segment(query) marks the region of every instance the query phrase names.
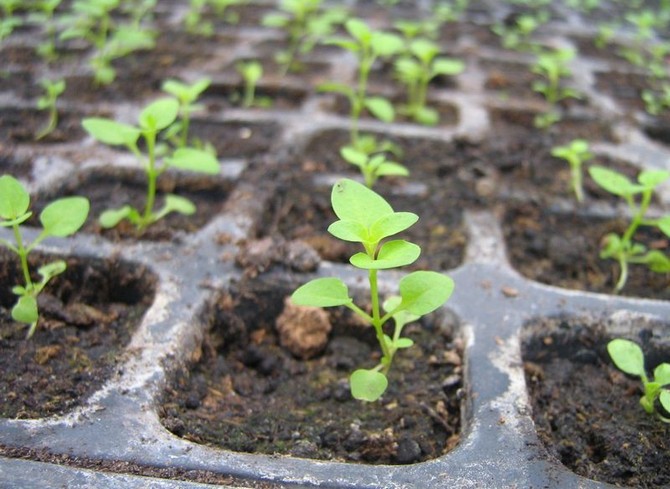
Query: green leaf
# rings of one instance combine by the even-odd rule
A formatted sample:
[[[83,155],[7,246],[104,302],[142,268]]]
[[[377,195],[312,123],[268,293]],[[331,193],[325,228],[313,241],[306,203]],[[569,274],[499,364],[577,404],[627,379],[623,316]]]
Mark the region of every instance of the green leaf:
[[[394,235],[407,229],[417,222],[419,218],[417,215],[410,212],[396,212],[384,216],[371,225],[369,232],[370,238],[375,241],[379,241],[387,237]]]
[[[359,222],[346,220],[338,220],[330,225],[328,228],[328,232],[337,238],[343,240],[343,241],[358,242],[364,243],[370,240],[368,229]]]
[[[351,374],[350,379],[350,383],[352,396],[356,399],[371,402],[378,400],[386,390],[388,385],[388,381],[385,375],[379,372],[374,370],[358,369]]]
[[[28,208],[30,204],[30,198],[28,193],[22,184],[11,175],[4,175],[0,177],[0,218],[10,220],[14,220],[23,216],[27,213]]]
[[[607,346],[608,353],[617,367],[625,373],[641,377],[646,375],[644,365],[644,356],[640,347],[635,343],[626,339],[617,338],[610,341]]]
[[[414,116],[415,120],[421,124],[428,126],[433,126],[439,124],[439,113],[435,109],[428,107],[421,107],[416,110]]]
[[[129,146],[135,144],[140,135],[140,131],[136,127],[126,124],[116,122],[108,119],[100,118],[87,118],[82,121],[82,125],[89,134],[97,140],[105,144],[112,145],[124,145]]]
[[[398,163],[385,161],[376,168],[375,173],[378,176],[408,176],[409,172],[406,167]]]
[[[290,23],[290,19],[286,15],[279,13],[269,13],[263,17],[262,21],[262,25],[268,27],[275,27],[282,28]]]
[[[607,191],[615,195],[624,197],[630,195],[640,192],[645,189],[643,186],[635,184],[629,180],[626,176],[620,173],[601,166],[591,166],[588,171],[594,181],[601,187]]]
[[[659,250],[652,250],[647,253],[639,262],[647,265],[652,272],[661,273],[666,273],[670,272],[670,259],[664,253]]]
[[[368,160],[368,155],[363,152],[358,150],[351,146],[347,146],[340,148],[340,154],[346,161],[359,167],[362,167],[367,164]]]
[[[333,209],[339,219],[358,222],[368,228],[381,218],[394,212],[391,206],[387,203],[385,199],[364,185],[351,179],[340,179],[333,187],[331,195],[331,201]]]
[[[392,122],[395,116],[395,112],[392,104],[386,99],[382,97],[367,97],[364,101],[364,105],[371,113],[376,118],[385,122]]]
[[[38,320],[38,308],[36,298],[31,295],[24,295],[19,298],[17,302],[13,307],[11,312],[12,318],[16,321],[29,324],[36,323]]]
[[[670,215],[666,216],[665,216],[659,220],[656,224],[659,229],[667,236],[670,237]]]
[[[58,260],[42,266],[38,268],[38,272],[42,279],[42,283],[45,284],[52,278],[64,272],[67,268],[65,261],[61,260]]]
[[[399,338],[395,345],[395,347],[399,349],[404,348],[408,348],[414,345],[414,341],[409,338],[405,337],[401,338]]]
[[[370,41],[371,45],[375,53],[380,56],[392,56],[400,52],[404,49],[404,42],[398,35],[382,32],[373,32]]]
[[[659,400],[664,409],[668,412],[670,412],[670,391],[666,390],[662,390],[659,396]]]
[[[179,107],[178,101],[171,97],[159,99],[151,103],[143,109],[139,116],[139,124],[142,129],[150,132],[159,131],[167,127],[175,121],[178,115]]]
[[[653,189],[662,183],[670,177],[670,172],[662,170],[643,170],[638,177],[638,182],[643,186],[648,189]]]
[[[349,18],[345,23],[345,28],[350,35],[356,39],[360,41],[365,41],[369,39],[372,33],[366,23],[359,19],[353,18]]]
[[[161,218],[171,212],[176,212],[185,215],[193,215],[196,211],[196,206],[189,199],[172,194],[167,194],[165,197],[165,203],[159,214],[158,218]]]
[[[452,293],[454,288],[454,282],[450,277],[436,272],[428,271],[416,271],[404,277],[400,282],[399,287],[400,293],[402,300],[400,308],[418,316],[422,316],[431,312],[439,308],[448,300]]]
[[[129,218],[130,220],[130,216],[134,214],[138,216],[140,215],[132,206],[126,205],[120,208],[107,210],[102,213],[99,218],[99,222],[102,228],[111,228],[115,226],[124,219]]]
[[[39,218],[46,234],[52,236],[65,237],[75,233],[82,227],[88,216],[90,205],[88,199],[84,197],[74,196],[59,199],[46,206],[40,214]]]
[[[349,86],[344,84],[333,82],[329,82],[327,83],[323,83],[318,86],[318,91],[323,92],[339,93],[346,96],[350,99],[354,96],[354,90]]]
[[[334,37],[324,40],[323,44],[328,45],[333,45],[354,53],[360,51],[360,46],[354,41],[343,38]]]
[[[207,151],[189,147],[187,148],[180,148],[175,151],[171,157],[166,160],[167,164],[172,167],[187,170],[209,174],[218,174],[220,170],[220,165],[216,156]]]
[[[432,66],[432,70],[433,74],[438,75],[454,76],[459,74],[463,72],[465,68],[465,64],[461,60],[445,58],[439,58],[435,60]]]
[[[402,240],[395,240],[384,243],[380,248],[375,260],[365,253],[357,253],[350,258],[351,264],[359,268],[373,270],[395,268],[405,266],[414,262],[419,256],[421,251],[418,245]]]
[[[332,307],[350,304],[353,300],[349,297],[347,285],[338,278],[320,278],[311,281],[303,285],[294,291],[291,297],[294,304],[298,305],[320,307]]]
[[[655,368],[654,373],[654,381],[658,383],[662,386],[669,385],[670,383],[670,363],[662,363]]]

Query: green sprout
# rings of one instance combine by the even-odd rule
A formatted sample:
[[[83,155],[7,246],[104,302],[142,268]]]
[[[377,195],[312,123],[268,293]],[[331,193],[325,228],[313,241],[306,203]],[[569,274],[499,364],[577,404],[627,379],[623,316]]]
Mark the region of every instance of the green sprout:
[[[237,24],[239,21],[239,15],[235,12],[230,12],[229,7],[246,4],[248,0],[190,0],[189,8],[184,18],[184,24],[187,32],[204,36],[209,37],[214,34],[214,25],[211,21],[205,20],[207,10],[210,6],[217,17],[231,24]]]
[[[600,0],[567,0],[567,3],[571,8],[583,11],[583,12],[588,13],[600,6]]]
[[[243,108],[250,108],[254,106],[267,108],[272,105],[272,100],[267,97],[257,97],[256,92],[258,81],[263,77],[263,68],[260,62],[253,60],[236,62],[235,68],[242,78],[244,87],[243,89],[242,104]]]
[[[438,30],[440,25],[438,20],[434,18],[428,18],[430,19],[412,20],[403,19],[396,21],[393,25],[396,30],[399,31],[406,43],[408,44],[413,40],[420,38],[425,38],[435,40],[438,35]]]
[[[147,178],[147,190],[144,208],[142,212],[129,205],[103,212],[99,219],[100,225],[104,228],[112,228],[125,219],[131,222],[140,233],[151,225],[173,211],[186,215],[193,215],[196,210],[195,205],[186,198],[171,194],[166,195],[163,207],[155,211],[156,188],[158,177],[169,168],[174,168],[217,175],[219,171],[219,163],[216,157],[207,151],[188,147],[177,148],[171,155],[158,162],[157,135],[175,122],[179,112],[179,102],[173,98],[162,98],[151,103],[141,111],[138,119],[139,125],[135,126],[103,118],[85,118],[81,124],[91,136],[104,144],[125,146],[142,162]],[[143,155],[138,146],[138,141],[141,136],[148,155]]]
[[[38,98],[37,105],[38,109],[48,111],[49,117],[47,124],[39,131],[35,137],[36,141],[45,137],[56,129],[58,121],[57,98],[65,91],[66,85],[64,80],[58,80],[54,81],[46,79],[42,79],[40,83],[46,92],[42,96]]]
[[[443,24],[450,22],[458,22],[465,12],[469,4],[470,0],[442,0],[435,5],[433,13],[438,21]]]
[[[549,12],[542,10],[533,14],[529,13],[520,15],[510,24],[501,22],[496,23],[491,29],[495,34],[501,37],[504,48],[519,51],[535,51],[538,47],[537,43],[532,41],[532,35],[544,24],[549,21]]]
[[[377,154],[371,155],[365,152],[358,150],[351,146],[344,146],[340,151],[341,155],[346,161],[359,168],[365,180],[365,183],[368,188],[372,188],[379,177],[384,176],[405,176],[409,175],[408,169],[399,163],[387,160],[385,154]]]
[[[19,297],[11,312],[12,319],[29,325],[27,338],[33,337],[39,318],[37,298],[49,281],[66,270],[66,263],[61,259],[42,266],[37,271],[41,278],[38,282],[33,281],[28,263],[28,255],[40,242],[49,237],[67,237],[78,231],[86,220],[89,210],[89,201],[83,197],[66,197],[52,202],[43,209],[39,217],[43,229],[31,244],[27,244],[24,240],[19,226],[31,217],[29,194],[20,182],[10,175],[2,175],[0,179],[0,227],[12,228],[14,236],[14,243],[0,238],[0,243],[17,255],[20,261],[24,281],[24,285],[15,285],[11,291]]]
[[[575,139],[566,145],[555,147],[550,151],[552,156],[566,160],[570,166],[571,176],[571,184],[576,198],[578,202],[583,202],[584,198],[584,194],[582,181],[583,163],[593,157],[592,153],[589,150],[589,145],[587,141],[580,139]]]
[[[320,86],[321,91],[337,93],[346,96],[350,104],[350,144],[360,150],[359,122],[363,109],[367,109],[375,117],[385,122],[391,122],[396,114],[390,101],[383,97],[367,95],[367,87],[370,71],[377,58],[393,56],[403,50],[403,41],[399,36],[389,33],[371,30],[366,23],[359,19],[350,19],[345,22],[345,27],[350,37],[346,38],[335,37],[325,40],[326,43],[338,46],[354,54],[358,61],[357,87],[353,88],[346,84],[336,83],[327,83]]]
[[[320,40],[332,34],[336,26],[344,21],[347,15],[345,10],[336,8],[320,11],[322,0],[281,0],[279,7],[282,11],[267,14],[263,19],[264,26],[280,28],[286,31],[288,35],[288,44],[287,48],[277,53],[276,60],[282,68],[282,76],[292,71],[300,71],[301,67],[298,57],[309,53]]]
[[[616,34],[619,27],[616,23],[603,23],[598,26],[596,37],[594,39],[594,45],[599,49],[604,49],[614,38]]]
[[[655,91],[651,89],[645,89],[642,93],[642,100],[644,101],[646,110],[650,115],[657,116],[665,109],[670,109],[670,83],[663,83],[659,91]]]
[[[385,199],[360,183],[347,179],[342,179],[333,186],[331,197],[332,207],[339,220],[329,226],[328,231],[340,240],[361,243],[366,251],[357,253],[350,258],[350,263],[356,267],[368,271],[371,311],[371,315],[355,304],[345,283],[338,278],[318,278],[303,285],[292,293],[292,301],[298,305],[320,307],[345,306],[373,326],[382,354],[381,362],[372,369],[356,369],[349,378],[353,398],[372,402],[380,398],[388,386],[387,376],[397,350],[412,346],[412,339],[400,336],[405,325],[441,307],[451,295],[454,287],[453,280],[445,275],[430,271],[415,271],[402,278],[398,284],[400,295],[389,298],[382,305],[385,314],[381,312],[378,285],[378,271],[384,269],[395,269],[412,263],[421,255],[419,246],[404,240],[384,240],[412,226],[419,219],[415,214],[407,212],[395,212]],[[384,325],[392,318],[396,321],[392,337],[384,333]]]
[[[179,103],[179,113],[180,119],[171,126],[170,130],[175,137],[171,138],[176,142],[176,146],[181,148],[188,145],[188,139],[191,114],[202,109],[202,105],[195,104],[196,100],[209,86],[211,82],[209,79],[205,78],[188,85],[177,80],[168,80],[163,83],[162,90],[175,97]]]
[[[424,125],[436,125],[439,121],[439,113],[434,109],[426,106],[428,86],[431,80],[440,75],[453,76],[462,72],[465,66],[462,61],[444,57],[436,57],[439,53],[439,46],[428,40],[420,38],[409,42],[409,54],[396,60],[395,67],[397,77],[407,88],[407,104],[399,109],[401,113]]]
[[[618,338],[610,341],[607,346],[608,352],[616,367],[627,374],[639,377],[642,381],[644,394],[640,399],[640,404],[648,414],[656,414],[663,422],[670,423],[670,418],[660,415],[655,406],[657,399],[665,411],[670,413],[670,390],[662,388],[670,384],[670,363],[662,363],[655,368],[653,381],[649,379],[646,372],[643,352],[635,342],[625,339]]]
[[[533,73],[543,76],[544,80],[536,80],[532,86],[533,90],[543,95],[545,99],[550,105],[549,111],[537,115],[534,122],[536,127],[546,129],[561,119],[561,114],[558,107],[558,103],[567,98],[580,98],[581,96],[575,89],[561,86],[562,79],[570,76],[571,72],[567,65],[570,60],[575,56],[575,51],[572,49],[558,49],[542,52],[538,54],[536,62],[532,68]]]
[[[0,18],[0,41],[2,41],[11,35],[14,29],[20,26],[22,22],[20,18],[12,16],[13,17]]]
[[[57,31],[54,20],[54,13],[56,9],[60,5],[62,0],[42,0],[34,2],[34,11],[29,14],[29,19],[32,23],[44,26],[45,28],[47,39],[37,45],[36,52],[43,58],[48,61],[52,61],[57,58],[56,47],[56,35]]]
[[[621,197],[625,200],[632,215],[631,221],[625,232],[621,235],[610,233],[605,236],[600,254],[601,259],[615,259],[620,265],[620,275],[615,287],[615,293],[621,292],[627,281],[629,264],[639,264],[646,265],[652,272],[665,273],[670,272],[670,259],[662,252],[656,249],[648,250],[646,246],[633,240],[635,234],[639,227],[643,225],[657,228],[666,235],[670,237],[670,215],[657,219],[650,219],[645,217],[651,201],[654,190],[661,184],[670,177],[670,172],[661,170],[643,170],[638,176],[636,184],[621,173],[599,166],[593,166],[588,169],[591,177],[598,185],[611,194]],[[639,202],[635,200],[640,195]]]

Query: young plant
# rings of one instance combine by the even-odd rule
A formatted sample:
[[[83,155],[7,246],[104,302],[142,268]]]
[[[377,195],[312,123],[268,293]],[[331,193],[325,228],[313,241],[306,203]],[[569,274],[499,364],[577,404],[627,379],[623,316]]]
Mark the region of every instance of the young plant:
[[[450,277],[431,271],[414,271],[399,281],[399,295],[385,300],[381,310],[378,286],[378,270],[393,269],[412,264],[421,255],[419,246],[404,240],[384,240],[411,227],[419,218],[410,212],[395,212],[383,197],[354,180],[342,179],[333,186],[331,197],[332,207],[339,220],[329,226],[328,231],[337,238],[362,244],[365,251],[357,253],[350,258],[350,263],[356,267],[368,271],[371,310],[370,314],[354,303],[345,283],[338,278],[319,278],[302,285],[292,295],[293,302],[298,305],[321,307],[346,306],[373,327],[382,353],[380,363],[372,369],[356,369],[349,378],[353,398],[372,402],[380,398],[388,386],[387,376],[397,350],[412,346],[412,339],[400,336],[404,325],[441,307],[452,294],[454,283]],[[384,326],[392,318],[396,322],[392,336],[385,333]]]
[[[465,12],[469,4],[470,0],[442,0],[435,5],[434,8],[433,13],[438,22],[441,24],[452,22],[458,22]]]
[[[188,139],[191,114],[202,109],[204,107],[195,103],[198,98],[209,86],[211,82],[208,78],[204,78],[189,85],[176,80],[168,80],[163,83],[162,90],[175,97],[179,103],[179,113],[180,119],[173,124],[170,129],[171,133],[175,137],[169,138],[176,142],[177,148],[182,148],[188,146]]]
[[[364,178],[367,187],[372,188],[379,177],[384,176],[405,176],[409,175],[408,169],[399,163],[392,161],[388,161],[386,157],[383,153],[370,155],[370,154],[356,149],[351,146],[346,146],[340,149],[341,156],[349,163],[359,168]]]
[[[429,125],[436,125],[439,121],[439,113],[434,109],[426,106],[428,86],[431,80],[440,75],[453,76],[461,73],[464,69],[464,63],[460,60],[443,57],[436,57],[439,53],[439,46],[428,40],[420,38],[410,42],[408,55],[400,57],[394,64],[397,77],[407,88],[407,104],[398,110],[420,124]]]
[[[46,92],[38,99],[37,104],[38,109],[43,110],[47,110],[49,118],[47,124],[39,131],[35,137],[36,140],[40,140],[55,130],[58,123],[57,99],[65,90],[66,86],[64,80],[58,80],[54,81],[46,79],[42,79],[40,83]]]
[[[190,215],[196,212],[195,205],[186,198],[171,194],[166,195],[164,206],[155,211],[157,178],[170,167],[185,170],[213,174],[219,173],[219,161],[210,152],[188,147],[177,148],[170,156],[164,157],[160,163],[157,157],[157,137],[159,133],[172,125],[178,117],[179,109],[179,102],[173,98],[164,98],[153,102],[143,109],[138,118],[139,125],[135,126],[101,118],[86,118],[82,123],[86,131],[97,140],[105,144],[125,146],[142,162],[147,176],[147,190],[144,208],[142,212],[129,205],[103,212],[99,219],[100,225],[104,228],[112,228],[125,219],[131,222],[140,233],[150,225],[172,212]],[[148,155],[142,154],[137,144],[141,136]]]
[[[366,23],[359,19],[351,19],[346,21],[345,26],[350,38],[329,38],[326,42],[340,47],[354,54],[358,61],[358,72],[356,88],[353,88],[346,84],[336,83],[327,83],[320,86],[320,90],[344,95],[350,102],[350,144],[360,150],[359,131],[359,121],[363,110],[367,109],[374,117],[386,122],[390,122],[394,119],[395,113],[393,106],[386,98],[367,95],[367,85],[370,72],[373,65],[378,58],[392,56],[402,51],[404,47],[402,39],[396,35],[380,31],[372,31]]]
[[[621,197],[626,201],[632,216],[630,224],[623,234],[610,233],[605,236],[600,254],[601,259],[615,259],[620,265],[620,275],[615,287],[615,293],[621,292],[627,281],[629,264],[644,264],[653,272],[664,273],[670,272],[670,259],[662,252],[656,249],[648,250],[646,246],[633,240],[636,232],[641,225],[655,227],[670,237],[670,215],[657,219],[648,219],[646,215],[655,189],[670,177],[670,171],[654,170],[643,170],[638,176],[636,184],[623,175],[613,170],[598,166],[591,166],[589,170],[590,175],[597,184],[605,190],[614,195]],[[639,197],[639,202],[635,200]]]
[[[263,25],[283,29],[288,34],[288,47],[278,52],[276,60],[282,68],[282,75],[292,71],[300,71],[301,65],[297,58],[310,52],[320,40],[332,34],[335,27],[343,22],[347,15],[345,10],[333,8],[321,11],[322,0],[281,0],[279,7],[282,12],[270,13],[263,18]]]
[[[656,409],[655,405],[657,400],[666,412],[670,413],[670,390],[662,388],[670,384],[670,363],[662,363],[655,368],[653,381],[649,379],[646,372],[643,352],[637,344],[629,340],[618,338],[610,341],[607,346],[608,352],[616,367],[627,374],[639,377],[642,381],[644,394],[640,399],[640,404],[648,414],[656,414],[663,422],[670,423],[670,418],[661,415]]]
[[[236,25],[239,21],[239,14],[229,11],[229,7],[246,4],[248,0],[190,0],[189,9],[184,18],[184,24],[188,33],[202,35],[209,37],[214,34],[214,23],[206,19],[207,8],[211,8],[216,16],[225,22]]]
[[[553,148],[551,152],[552,156],[566,160],[570,166],[571,176],[571,184],[576,198],[578,202],[583,202],[584,198],[583,186],[582,181],[583,163],[594,157],[589,150],[589,145],[587,141],[580,139],[576,139],[565,145]]]
[[[0,243],[17,255],[20,262],[24,285],[16,285],[11,289],[18,299],[11,312],[13,320],[30,325],[26,337],[31,338],[36,329],[39,318],[37,298],[49,281],[66,269],[66,263],[61,259],[42,266],[37,271],[41,278],[38,282],[33,281],[28,263],[28,255],[40,242],[49,237],[64,237],[72,235],[79,230],[86,220],[89,210],[89,201],[83,197],[68,197],[56,200],[45,207],[39,217],[43,229],[32,243],[27,244],[24,240],[19,226],[31,217],[29,194],[20,182],[10,175],[3,175],[0,179],[0,227],[7,227],[12,229],[14,236],[14,243],[0,238]]]
[[[571,72],[567,65],[571,59],[576,55],[574,49],[556,49],[538,54],[536,62],[532,68],[533,73],[543,76],[544,80],[536,80],[532,86],[533,90],[543,95],[550,106],[549,111],[538,115],[535,119],[535,126],[542,129],[546,129],[561,119],[561,114],[558,105],[562,100],[569,98],[580,98],[580,94],[574,89],[561,86],[562,79],[570,76]]]
[[[28,17],[30,22],[35,24],[44,26],[46,33],[46,39],[38,44],[36,50],[39,55],[44,59],[51,62],[57,58],[56,47],[56,37],[57,31],[54,20],[54,13],[56,9],[60,4],[62,0],[39,0],[34,3],[34,10]]]
[[[538,47],[537,43],[533,42],[532,35],[544,24],[549,21],[549,13],[543,9],[533,14],[529,13],[520,15],[514,19],[511,23],[503,22],[496,23],[491,29],[494,33],[501,37],[504,48],[519,51],[536,51]]]
[[[272,103],[271,99],[264,97],[256,97],[257,82],[263,77],[263,66],[257,61],[251,60],[249,61],[240,61],[235,66],[237,71],[242,78],[244,87],[242,101],[242,106],[246,108],[250,108],[254,106],[265,107],[269,107]]]

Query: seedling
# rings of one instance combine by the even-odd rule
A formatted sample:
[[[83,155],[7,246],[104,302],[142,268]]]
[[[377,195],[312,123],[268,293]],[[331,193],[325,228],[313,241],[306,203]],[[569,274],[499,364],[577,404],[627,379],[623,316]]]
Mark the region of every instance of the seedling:
[[[40,214],[39,219],[43,229],[31,244],[27,244],[24,240],[19,226],[31,217],[29,194],[20,182],[10,175],[3,175],[0,179],[0,227],[12,228],[14,236],[14,243],[0,238],[0,243],[17,255],[20,261],[24,281],[24,285],[16,285],[11,289],[18,299],[11,312],[13,320],[30,325],[26,337],[31,338],[36,329],[39,318],[37,298],[50,280],[65,271],[66,263],[61,259],[42,266],[37,271],[41,278],[38,282],[33,281],[28,263],[28,255],[40,242],[49,237],[64,237],[72,235],[79,230],[86,220],[89,210],[89,201],[83,197],[68,197],[56,200],[45,207]]]
[[[442,0],[434,8],[434,15],[440,23],[458,22],[468,7],[470,0]]]
[[[542,10],[532,14],[524,14],[520,15],[510,23],[497,23],[492,27],[492,31],[496,34],[501,37],[504,48],[520,51],[536,51],[538,47],[536,43],[532,41],[532,35],[544,24],[549,21],[549,12]]]
[[[663,422],[670,423],[670,418],[664,416],[656,410],[656,403],[657,399],[666,412],[670,413],[670,390],[662,388],[670,384],[670,363],[662,363],[654,369],[654,379],[650,380],[647,375],[645,367],[644,355],[640,347],[632,341],[625,339],[618,338],[610,341],[607,346],[608,352],[616,367],[626,373],[640,378],[642,382],[644,395],[640,398],[640,404],[648,414],[656,414]]]
[[[419,123],[427,125],[436,125],[439,121],[439,113],[434,109],[426,106],[426,102],[428,86],[431,80],[440,75],[453,76],[461,73],[464,69],[464,63],[460,60],[443,57],[436,57],[439,53],[439,46],[431,41],[419,38],[409,43],[409,55],[399,58],[394,65],[398,79],[407,87],[407,104],[400,108],[401,112]]]
[[[39,131],[35,137],[36,140],[42,139],[56,129],[58,122],[58,112],[56,103],[58,98],[64,91],[66,87],[64,80],[58,80],[54,81],[46,79],[42,79],[40,83],[46,92],[38,99],[37,104],[38,109],[48,111],[49,118],[47,124]]]
[[[54,13],[56,9],[60,4],[62,0],[42,0],[35,2],[34,7],[35,11],[29,15],[29,20],[33,23],[44,26],[47,39],[39,43],[36,49],[37,53],[43,58],[48,61],[54,61],[57,57],[55,43],[57,30],[54,21]]]
[[[434,40],[437,38],[440,24],[437,19],[433,18],[428,19],[416,20],[398,20],[393,25],[396,30],[399,31],[407,45],[412,41],[416,39],[423,38]]]
[[[321,12],[322,0],[281,0],[279,7],[282,12],[270,13],[263,18],[263,26],[276,27],[285,30],[288,36],[288,47],[278,52],[276,60],[282,68],[283,75],[291,71],[300,71],[301,65],[298,58],[310,52],[319,41],[333,33],[335,27],[343,22],[347,15],[345,10],[333,8]]]
[[[580,139],[576,139],[566,145],[553,148],[551,152],[552,156],[564,159],[569,163],[571,174],[571,184],[576,198],[578,202],[583,202],[584,196],[582,181],[583,163],[593,157],[589,150],[589,145],[587,141]]]
[[[212,8],[216,16],[225,22],[236,25],[239,21],[239,15],[235,12],[230,12],[229,7],[246,4],[248,0],[190,0],[189,9],[184,18],[184,24],[188,33],[203,35],[208,37],[214,34],[214,24],[205,18],[208,7]]]
[[[356,89],[342,83],[327,83],[320,86],[321,91],[337,93],[346,96],[350,104],[350,144],[359,150],[359,122],[363,109],[367,109],[375,117],[386,122],[390,122],[394,119],[395,113],[393,106],[386,98],[367,95],[367,84],[371,68],[378,58],[393,56],[403,50],[403,42],[401,38],[393,34],[371,30],[366,23],[359,19],[350,19],[345,22],[345,27],[351,38],[330,38],[324,42],[338,46],[354,54],[358,61],[358,77]]]
[[[351,146],[344,146],[340,151],[341,155],[346,161],[359,168],[365,180],[365,183],[368,188],[372,188],[379,177],[384,176],[405,176],[409,175],[408,169],[399,163],[392,161],[388,161],[384,153],[371,155],[365,152],[358,150]]]
[[[381,398],[388,385],[387,376],[395,354],[400,349],[412,346],[412,340],[401,336],[402,329],[407,324],[441,307],[452,294],[454,283],[450,277],[431,271],[414,271],[399,281],[399,295],[388,298],[383,304],[384,314],[380,309],[380,301],[378,287],[378,270],[393,269],[412,264],[421,255],[419,246],[404,240],[383,241],[412,226],[418,219],[417,215],[407,212],[395,212],[385,199],[363,185],[352,180],[342,179],[333,186],[331,197],[332,207],[339,220],[329,226],[328,231],[340,240],[361,243],[365,250],[350,257],[350,263],[356,267],[368,271],[371,311],[371,315],[355,304],[345,283],[340,278],[319,278],[302,285],[292,295],[293,302],[298,305],[320,307],[345,306],[373,326],[382,354],[381,362],[372,369],[356,369],[349,378],[352,396],[357,399],[371,402]],[[390,336],[384,332],[384,326],[392,317],[395,322],[394,333]]]
[[[163,158],[161,163],[157,161],[156,143],[158,134],[173,124],[178,117],[179,109],[179,102],[173,98],[164,98],[153,102],[143,109],[138,118],[139,125],[135,126],[101,118],[88,118],[83,120],[83,126],[89,134],[104,144],[126,146],[142,163],[147,176],[147,192],[143,213],[129,205],[103,212],[99,219],[100,225],[104,228],[112,228],[125,219],[135,225],[139,233],[151,225],[173,211],[186,215],[193,215],[196,210],[195,205],[186,198],[171,194],[165,195],[165,203],[159,210],[155,211],[156,187],[158,177],[170,167],[185,170],[213,174],[219,173],[219,163],[215,156],[207,151],[186,147],[176,149],[171,156]],[[148,155],[143,155],[137,145],[141,136]]]
[[[246,108],[250,108],[254,106],[263,107],[270,107],[273,101],[267,97],[257,97],[256,94],[257,83],[263,77],[263,66],[257,61],[251,60],[238,62],[235,66],[237,71],[242,76],[244,87],[242,101],[242,106]]]
[[[561,86],[562,79],[571,75],[571,72],[567,65],[570,60],[576,55],[574,49],[556,49],[538,54],[537,60],[532,69],[533,73],[543,76],[544,80],[536,80],[532,86],[533,90],[542,94],[550,105],[549,111],[538,115],[535,119],[535,126],[542,129],[546,129],[561,119],[561,114],[558,105],[558,103],[567,98],[579,98],[582,96],[574,89]]]
[[[625,232],[621,235],[610,233],[605,236],[600,254],[602,259],[615,259],[620,265],[620,275],[615,287],[615,293],[621,292],[627,281],[629,264],[645,264],[652,272],[665,273],[670,272],[670,259],[662,252],[656,249],[648,250],[644,244],[633,241],[634,235],[641,225],[659,228],[665,235],[670,236],[670,215],[657,219],[648,219],[646,215],[655,189],[670,177],[670,171],[654,170],[643,170],[638,176],[636,184],[620,173],[600,166],[591,166],[589,170],[590,175],[599,186],[612,194],[624,198],[632,215],[631,221]],[[635,201],[639,194],[639,202]]]
[[[644,101],[646,110],[650,115],[657,116],[665,109],[670,109],[670,83],[663,83],[659,92],[649,89],[643,90],[642,95],[642,100]]]
[[[204,107],[195,103],[198,98],[209,86],[211,82],[208,78],[204,78],[190,85],[181,82],[176,80],[168,80],[163,83],[162,90],[174,96],[179,101],[179,113],[180,119],[171,126],[170,130],[177,147],[181,148],[187,146],[188,140],[190,121],[190,117],[192,113],[200,110]]]

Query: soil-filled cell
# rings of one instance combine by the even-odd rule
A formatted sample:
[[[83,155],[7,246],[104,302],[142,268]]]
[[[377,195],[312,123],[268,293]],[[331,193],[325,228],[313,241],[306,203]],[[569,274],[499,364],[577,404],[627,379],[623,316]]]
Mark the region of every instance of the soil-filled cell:
[[[522,350],[526,381],[529,391],[535,425],[539,436],[550,455],[581,476],[621,486],[647,488],[666,486],[670,481],[670,424],[664,423],[654,415],[646,413],[638,401],[643,393],[640,379],[625,374],[615,367],[607,352],[607,344],[614,337],[625,337],[637,343],[643,350],[647,372],[651,374],[657,365],[670,359],[670,345],[668,341],[668,325],[651,324],[645,319],[626,321],[631,324],[623,329],[615,320],[604,318],[550,318],[530,321],[525,332]],[[613,333],[616,328],[622,335]]]
[[[286,312],[285,300],[295,287],[274,279],[235,285],[229,293],[223,293],[213,304],[207,316],[211,321],[211,327],[198,354],[199,362],[179,370],[165,394],[161,411],[163,424],[178,436],[197,442],[242,452],[285,454],[305,458],[380,464],[411,463],[438,457],[453,448],[459,441],[461,421],[462,343],[458,338],[456,319],[437,314],[405,327],[403,334],[415,340],[414,346],[396,353],[389,375],[389,388],[378,402],[370,403],[354,400],[349,390],[348,377],[355,368],[372,368],[380,360],[372,327],[361,323],[348,312],[340,309],[318,310],[319,324],[329,323],[333,330],[323,327],[320,338],[310,343],[311,351],[290,340],[298,328],[316,329],[313,311],[297,314],[290,326],[278,327],[278,317]]]
[[[124,357],[123,351],[154,297],[156,278],[141,266],[116,260],[48,256],[36,254],[28,260],[32,270],[58,259],[65,259],[67,266],[65,272],[50,281],[38,298],[40,317],[33,337],[26,340],[27,325],[12,320],[10,312],[17,299],[11,289],[13,285],[23,285],[23,275],[20,268],[18,257],[3,250],[0,254],[0,335],[0,367],[3,373],[0,382],[0,416],[8,418],[37,418],[62,414],[82,404],[113,375],[122,375],[118,368]]]

